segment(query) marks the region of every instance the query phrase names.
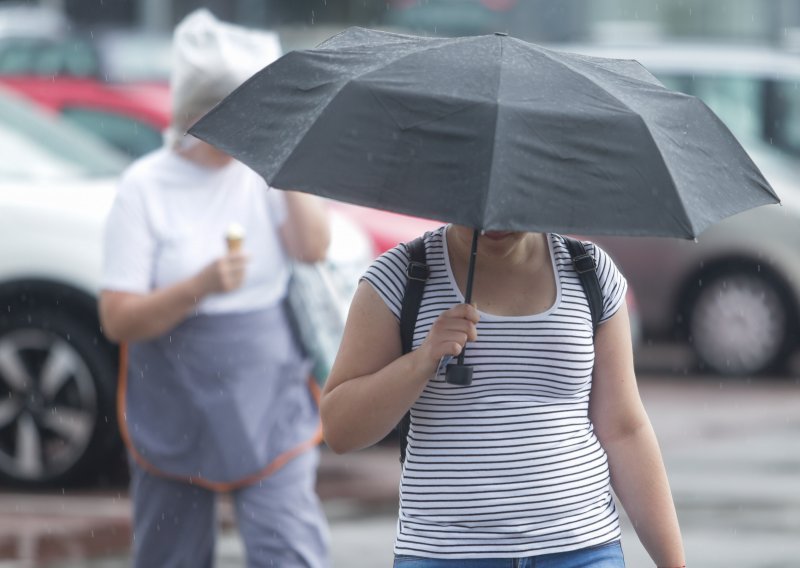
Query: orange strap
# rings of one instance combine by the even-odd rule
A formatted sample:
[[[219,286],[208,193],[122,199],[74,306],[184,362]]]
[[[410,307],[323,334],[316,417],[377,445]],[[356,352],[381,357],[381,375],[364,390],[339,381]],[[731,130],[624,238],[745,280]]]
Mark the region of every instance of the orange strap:
[[[203,478],[172,474],[163,471],[146,460],[137,450],[133,444],[127,427],[126,404],[128,349],[127,343],[121,343],[119,351],[119,366],[117,396],[117,417],[121,436],[125,445],[138,465],[147,472],[157,476],[184,482],[202,487],[213,491],[228,492],[250,485],[274,473],[294,458],[320,444],[323,439],[321,421],[311,438],[280,454],[271,462],[258,472],[237,481],[223,483],[210,481]],[[309,387],[318,407],[320,402],[321,392],[314,378],[310,377],[308,382]]]

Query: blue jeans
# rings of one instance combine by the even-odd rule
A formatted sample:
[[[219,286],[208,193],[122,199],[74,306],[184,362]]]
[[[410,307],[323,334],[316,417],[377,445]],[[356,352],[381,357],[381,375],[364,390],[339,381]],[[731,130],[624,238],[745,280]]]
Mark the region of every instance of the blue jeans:
[[[619,540],[609,543],[569,552],[542,555],[534,557],[498,559],[438,559],[399,555],[395,557],[394,568],[624,568],[625,564],[622,550]]]

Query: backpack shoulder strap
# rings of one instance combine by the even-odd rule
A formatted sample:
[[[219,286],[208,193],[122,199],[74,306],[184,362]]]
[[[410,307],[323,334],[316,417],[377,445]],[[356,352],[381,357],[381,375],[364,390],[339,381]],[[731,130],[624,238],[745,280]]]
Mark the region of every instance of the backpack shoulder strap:
[[[408,278],[403,297],[400,319],[400,328],[403,353],[408,353],[412,350],[413,338],[418,313],[429,272],[429,268],[426,262],[426,255],[423,237],[419,237],[405,245],[409,253],[410,259],[406,270]]]
[[[599,279],[596,272],[596,264],[593,256],[587,252],[583,242],[566,236],[563,236],[571,256],[574,268],[579,277],[588,301],[593,325],[593,331],[596,331],[602,311],[603,299]]]
[[[423,236],[405,244],[410,256],[409,263],[406,270],[408,278],[403,296],[400,319],[400,329],[403,354],[409,353],[412,349],[414,333],[425,285],[430,271],[426,261],[426,256]],[[400,462],[404,463],[406,455],[407,440],[410,424],[410,412],[407,412],[397,427],[400,445]]]

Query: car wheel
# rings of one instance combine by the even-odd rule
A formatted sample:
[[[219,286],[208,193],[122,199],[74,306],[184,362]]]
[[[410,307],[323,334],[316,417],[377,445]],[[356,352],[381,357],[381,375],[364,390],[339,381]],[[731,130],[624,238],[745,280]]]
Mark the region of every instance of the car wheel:
[[[692,300],[688,313],[689,332],[694,349],[702,364],[719,374],[734,375],[758,374],[775,368],[783,363],[786,357],[793,309],[785,294],[774,278],[760,272],[743,269],[718,274],[705,281]]]
[[[102,453],[109,451],[116,435],[116,423],[113,403],[115,370],[113,354],[82,321],[65,313],[27,313],[23,322],[11,322],[0,330],[0,474],[5,480],[28,486],[63,484],[78,481],[97,468]]]

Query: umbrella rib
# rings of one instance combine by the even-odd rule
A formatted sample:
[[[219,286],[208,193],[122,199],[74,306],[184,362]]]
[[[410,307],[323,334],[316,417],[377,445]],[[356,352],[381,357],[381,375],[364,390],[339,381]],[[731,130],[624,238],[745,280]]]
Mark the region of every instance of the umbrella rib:
[[[473,38],[467,37],[461,38],[447,38],[439,44],[426,46],[422,49],[413,51],[402,55],[394,59],[389,63],[384,62],[360,73],[343,80],[325,105],[321,106],[319,114],[309,124],[313,125],[314,121],[324,114],[330,102],[334,100],[341,92],[341,91],[351,83],[355,82],[378,69],[397,62],[420,52],[438,48],[444,45],[468,40]],[[276,175],[280,172],[286,163],[292,156],[294,152],[289,152],[281,161],[280,165],[275,169]],[[308,128],[298,138],[294,146],[296,148],[303,142],[312,128]],[[400,34],[385,33],[396,36],[405,37]]]
[[[495,109],[493,141],[491,147],[491,153],[489,157],[489,174],[487,182],[488,189],[484,194],[484,201],[482,205],[483,214],[482,212],[483,225],[486,225],[488,202],[489,204],[489,194],[492,190],[493,186],[493,179],[495,174],[494,157],[497,150],[498,139],[497,134],[497,128],[500,106],[497,101],[499,96],[503,73],[503,57],[505,52],[503,42],[504,36],[496,36],[500,47],[498,80],[494,99],[495,101],[494,105]],[[477,227],[477,229],[482,229],[485,227]]]
[[[562,66],[577,76],[586,80],[594,85],[618,103],[638,119],[651,141],[652,145],[658,154],[665,171],[676,190],[678,187],[670,169],[666,165],[666,161],[646,121],[642,119],[641,114],[637,112],[627,104],[590,77],[580,72],[567,62],[563,61],[558,58],[554,57],[546,50],[542,50],[541,53],[550,60]],[[688,231],[689,235],[685,238],[692,239],[696,235],[695,228],[682,200],[678,200],[679,206],[684,215],[684,217],[688,222]]]

